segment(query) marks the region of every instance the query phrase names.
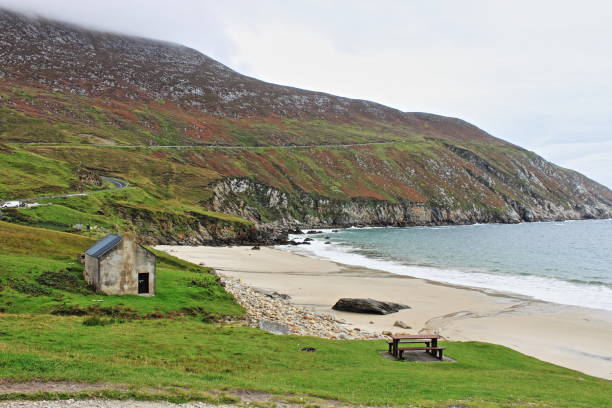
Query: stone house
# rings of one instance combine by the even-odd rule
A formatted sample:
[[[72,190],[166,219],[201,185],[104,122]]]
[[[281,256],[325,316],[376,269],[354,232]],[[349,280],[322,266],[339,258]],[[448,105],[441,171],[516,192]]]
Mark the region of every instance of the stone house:
[[[155,296],[156,268],[156,257],[152,252],[135,242],[134,236],[128,233],[121,236],[112,233],[103,238],[86,251],[84,255],[84,279],[100,293],[112,295],[135,294],[145,296]]]

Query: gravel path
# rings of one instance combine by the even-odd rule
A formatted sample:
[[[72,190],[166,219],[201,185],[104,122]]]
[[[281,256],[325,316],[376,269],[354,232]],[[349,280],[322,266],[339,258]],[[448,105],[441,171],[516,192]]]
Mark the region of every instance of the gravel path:
[[[240,408],[236,406],[224,405],[213,405],[201,402],[195,402],[183,404],[177,404],[165,402],[136,401],[130,400],[123,401],[119,400],[103,400],[96,399],[92,400],[77,400],[41,401],[14,401],[0,402],[0,408],[63,408],[67,407],[72,408],[174,408]]]

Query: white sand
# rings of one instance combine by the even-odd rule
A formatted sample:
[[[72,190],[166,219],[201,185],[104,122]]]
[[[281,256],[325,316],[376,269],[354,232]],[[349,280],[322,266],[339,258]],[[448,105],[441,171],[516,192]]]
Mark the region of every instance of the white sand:
[[[368,331],[389,330],[416,333],[423,331],[437,332],[451,341],[484,341],[503,345],[539,359],[570,368],[595,376],[612,379],[612,312],[547,303],[509,295],[489,293],[478,290],[435,283],[374,270],[342,265],[327,261],[309,258],[279,250],[263,247],[258,252],[246,247],[206,247],[160,246],[156,248],[188,261],[213,267],[226,275],[241,279],[249,285],[273,290],[290,295],[295,303],[312,308],[321,313],[332,313],[354,325]],[[384,316],[358,314],[332,311],[331,307],[340,297],[367,297],[406,304],[412,308]],[[413,327],[407,330],[392,326],[397,319]]]

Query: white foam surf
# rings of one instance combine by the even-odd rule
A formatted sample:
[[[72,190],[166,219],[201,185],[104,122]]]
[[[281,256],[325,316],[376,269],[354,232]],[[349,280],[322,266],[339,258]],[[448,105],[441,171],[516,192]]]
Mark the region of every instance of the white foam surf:
[[[290,246],[278,246],[278,248],[308,256],[353,266],[358,266],[444,283],[482,289],[502,293],[515,294],[549,302],[612,311],[612,288],[605,285],[596,285],[574,282],[548,277],[528,275],[497,274],[479,271],[468,271],[406,264],[391,260],[369,256],[359,253],[359,249],[348,245],[332,243],[326,244],[320,237],[314,238],[310,245]],[[291,237],[300,240],[300,235]],[[332,230],[320,230],[328,233]]]

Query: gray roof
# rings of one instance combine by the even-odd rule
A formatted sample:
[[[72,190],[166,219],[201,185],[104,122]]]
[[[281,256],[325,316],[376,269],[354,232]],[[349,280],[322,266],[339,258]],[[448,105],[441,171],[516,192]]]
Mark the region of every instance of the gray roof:
[[[121,236],[114,234],[110,234],[103,238],[87,250],[85,254],[98,258],[102,256],[112,249],[116,247],[121,241]]]

